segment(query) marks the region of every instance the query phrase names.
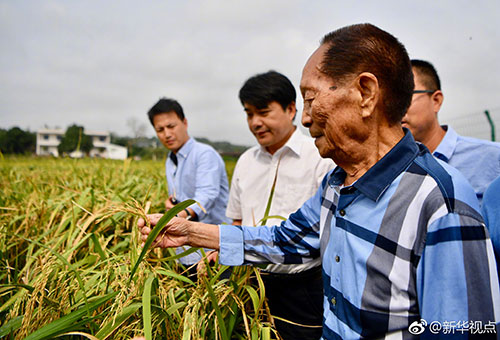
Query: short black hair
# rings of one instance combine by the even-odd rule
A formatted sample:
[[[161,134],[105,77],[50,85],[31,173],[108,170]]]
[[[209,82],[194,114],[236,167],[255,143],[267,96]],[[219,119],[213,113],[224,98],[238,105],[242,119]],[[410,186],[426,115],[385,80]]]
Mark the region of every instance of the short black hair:
[[[424,60],[412,59],[411,62],[412,66],[416,71],[420,77],[419,78],[424,86],[426,90],[436,91],[441,90],[441,86],[439,77],[437,72],[434,66],[429,62]]]
[[[178,117],[182,121],[184,121],[185,117],[182,106],[174,99],[162,97],[148,112],[148,116],[151,123],[154,126],[153,120],[155,116],[162,113],[175,112]]]
[[[371,24],[358,24],[341,28],[325,35],[320,43],[327,46],[320,70],[335,81],[342,82],[352,75],[356,76],[364,72],[370,72],[376,76],[382,91],[382,106],[388,120],[392,123],[397,123],[401,121],[411,103],[414,83],[410,60],[405,47],[392,35]]]
[[[241,88],[239,92],[239,98],[243,106],[246,102],[246,104],[252,105],[259,109],[262,109],[268,106],[271,102],[275,101],[279,103],[284,111],[292,103],[296,101],[296,92],[294,87],[290,80],[284,75],[273,70],[268,71],[268,72],[255,75],[248,79]]]

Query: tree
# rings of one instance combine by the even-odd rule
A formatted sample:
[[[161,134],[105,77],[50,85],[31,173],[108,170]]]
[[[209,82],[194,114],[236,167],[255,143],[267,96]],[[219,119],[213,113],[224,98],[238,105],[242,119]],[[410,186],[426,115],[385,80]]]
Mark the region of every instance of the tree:
[[[127,126],[129,127],[132,132],[133,136],[132,138],[128,140],[128,144],[127,146],[129,155],[131,156],[138,153],[138,151],[133,149],[135,145],[137,141],[137,140],[145,135],[146,128],[145,124],[140,122],[137,118],[133,117],[130,117],[126,122]]]
[[[83,127],[75,124],[69,126],[61,140],[61,141],[58,147],[59,154],[70,153],[76,150],[79,150],[83,152],[88,154],[93,147],[92,140],[90,136],[84,134]]]
[[[7,154],[22,154],[31,152],[35,152],[36,138],[35,134],[28,131],[24,131],[18,127],[14,127],[8,130],[0,130],[0,152]]]
[[[130,129],[132,133],[134,139],[137,139],[145,136],[145,133],[147,128],[146,124],[142,123],[135,117],[129,117],[131,118],[127,119],[126,124]]]

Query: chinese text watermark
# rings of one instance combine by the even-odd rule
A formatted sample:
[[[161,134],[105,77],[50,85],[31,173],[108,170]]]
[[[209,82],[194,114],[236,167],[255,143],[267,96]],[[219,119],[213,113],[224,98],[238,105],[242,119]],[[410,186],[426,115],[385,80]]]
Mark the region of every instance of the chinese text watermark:
[[[414,321],[408,328],[409,332],[414,335],[421,335],[426,329],[433,334],[463,334],[467,333],[472,334],[496,334],[496,326],[494,321],[490,321],[486,323],[479,321],[441,321],[443,322],[433,321],[429,323],[425,319],[421,319],[418,321]]]

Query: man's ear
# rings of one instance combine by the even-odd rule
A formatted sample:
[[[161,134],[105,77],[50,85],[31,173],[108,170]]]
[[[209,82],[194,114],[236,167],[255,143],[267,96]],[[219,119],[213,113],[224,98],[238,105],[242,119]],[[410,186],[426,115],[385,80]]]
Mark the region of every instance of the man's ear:
[[[185,118],[183,119],[183,123],[187,128],[188,124],[187,118]]]
[[[296,114],[296,105],[295,101],[292,101],[287,107],[285,111],[285,112],[291,119],[292,122],[295,118]]]
[[[439,111],[442,104],[444,100],[444,96],[441,90],[437,90],[431,95],[431,99],[433,104],[434,112],[437,114]]]
[[[380,94],[380,90],[378,80],[374,74],[367,72],[362,72],[356,79],[356,87],[359,92],[359,101],[360,111],[363,118],[367,118],[372,114],[376,107],[379,100]]]

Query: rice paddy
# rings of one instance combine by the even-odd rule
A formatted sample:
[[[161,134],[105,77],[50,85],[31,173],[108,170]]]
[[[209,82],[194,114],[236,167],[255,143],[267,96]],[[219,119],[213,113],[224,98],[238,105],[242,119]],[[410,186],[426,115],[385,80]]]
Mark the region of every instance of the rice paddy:
[[[206,276],[199,276],[198,280],[187,276],[185,267],[178,263],[172,250],[147,249],[143,255],[136,221],[148,212],[162,212],[167,193],[163,161],[120,161],[85,159],[0,158],[0,339],[52,339],[58,337],[66,339],[130,339],[138,335],[151,339],[277,339],[265,301],[265,292],[258,272],[250,267],[236,267],[228,280],[219,278],[226,267],[208,267]],[[230,177],[235,161],[225,161]]]

